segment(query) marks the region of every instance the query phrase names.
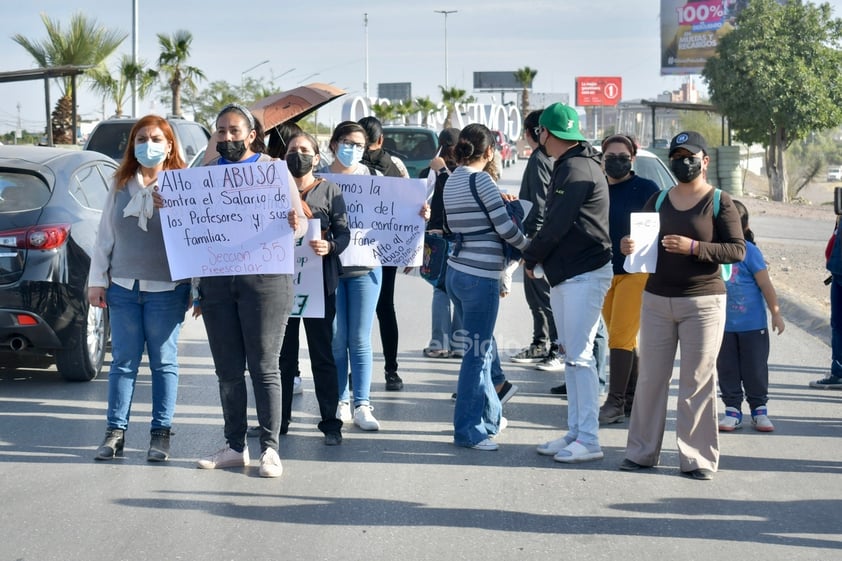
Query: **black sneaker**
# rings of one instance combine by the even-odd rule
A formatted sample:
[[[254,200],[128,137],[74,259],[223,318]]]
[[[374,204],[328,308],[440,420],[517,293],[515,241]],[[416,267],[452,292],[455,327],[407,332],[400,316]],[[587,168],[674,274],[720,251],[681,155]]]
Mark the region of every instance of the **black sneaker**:
[[[533,344],[528,347],[523,348],[522,350],[515,354],[511,355],[510,359],[512,362],[522,364],[537,363],[544,359],[548,353],[547,349],[540,345]]]
[[[566,385],[567,384],[563,383],[558,386],[553,387],[550,389],[550,393],[556,395],[567,395]]]
[[[508,401],[516,394],[519,389],[520,388],[516,385],[511,384],[507,379],[501,388],[497,393],[497,394],[502,406]]]
[[[386,391],[399,391],[403,389],[403,382],[399,375],[395,372],[387,372],[385,375],[386,385],[385,387]]]
[[[324,444],[327,446],[336,446],[342,444],[342,437],[341,432],[337,431],[333,431],[325,434],[324,437]]]

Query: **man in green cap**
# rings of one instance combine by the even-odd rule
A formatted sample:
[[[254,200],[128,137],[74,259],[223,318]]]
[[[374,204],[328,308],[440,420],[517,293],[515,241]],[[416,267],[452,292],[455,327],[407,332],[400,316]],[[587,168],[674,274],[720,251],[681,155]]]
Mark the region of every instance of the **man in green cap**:
[[[523,255],[526,275],[533,277],[536,264],[541,264],[550,286],[551,306],[561,345],[566,351],[566,368],[565,377],[568,399],[568,432],[563,436],[538,446],[538,454],[554,456],[555,461],[570,463],[601,459],[603,455],[598,438],[599,381],[593,352],[594,340],[600,319],[603,301],[613,275],[611,260],[612,243],[608,232],[609,194],[607,182],[600,165],[600,155],[586,141],[579,129],[579,118],[575,108],[556,102],[545,109],[539,118],[539,143],[555,161],[547,196],[545,218],[542,226]]]

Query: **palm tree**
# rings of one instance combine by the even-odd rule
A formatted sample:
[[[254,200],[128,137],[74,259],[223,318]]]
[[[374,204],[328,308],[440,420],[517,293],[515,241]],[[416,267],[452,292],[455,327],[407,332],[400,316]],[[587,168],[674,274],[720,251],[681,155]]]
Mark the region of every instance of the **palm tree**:
[[[429,118],[430,114],[438,109],[438,106],[428,96],[422,98],[420,97],[415,99],[415,104],[416,110],[422,113],[422,125],[426,128],[429,124]]]
[[[529,91],[532,87],[533,80],[537,74],[537,70],[534,70],[527,66],[515,71],[514,76],[515,80],[522,86],[521,99],[521,115],[525,117],[529,108]]]
[[[472,96],[467,96],[466,90],[460,89],[455,87],[447,88],[443,86],[439,86],[442,96],[442,100],[447,110],[447,114],[443,128],[452,128],[453,118],[455,113],[460,111],[460,105],[471,103],[476,99]]]
[[[371,109],[374,116],[384,124],[386,124],[394,120],[396,115],[396,107],[388,103],[383,103],[381,104],[372,104]]]
[[[182,116],[181,104],[182,88],[195,92],[196,88],[196,80],[205,79],[205,75],[199,68],[187,65],[186,62],[190,55],[190,49],[193,37],[189,31],[179,30],[169,36],[162,34],[157,35],[161,51],[158,61],[159,72],[172,92],[172,115],[177,116]]]
[[[398,117],[402,119],[402,124],[406,124],[407,119],[416,109],[414,103],[410,98],[404,101],[400,101],[395,104],[395,112]]]
[[[98,24],[95,19],[88,19],[83,13],[76,13],[71,16],[69,29],[63,30],[60,22],[49,18],[45,13],[40,16],[46,28],[48,37],[41,41],[32,40],[20,34],[13,35],[12,40],[21,46],[33,57],[40,68],[70,65],[85,66],[95,66],[101,64],[109,55],[113,53],[126,37],[127,33],[108,29]],[[74,123],[72,122],[73,108],[73,82],[70,76],[57,79],[61,94],[52,115],[52,134],[54,142],[60,144],[72,144]]]
[[[138,95],[142,98],[146,96],[151,89],[157,77],[157,72],[151,69],[146,68],[146,62],[140,61],[136,65],[128,55],[122,55],[115,75],[111,75],[104,63],[89,71],[89,75],[93,82],[93,89],[115,103],[115,116],[123,116],[123,104],[133,82],[137,84]]]

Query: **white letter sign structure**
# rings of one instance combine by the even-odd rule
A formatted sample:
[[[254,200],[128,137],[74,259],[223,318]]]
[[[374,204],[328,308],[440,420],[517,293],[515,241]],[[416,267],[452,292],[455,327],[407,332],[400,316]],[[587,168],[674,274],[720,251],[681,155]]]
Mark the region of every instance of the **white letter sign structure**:
[[[425,219],[419,214],[426,201],[426,180],[367,175],[320,174],[320,176],[336,183],[340,188],[346,203],[351,240],[349,245],[339,257],[343,266],[420,266],[422,259]]]
[[[284,161],[279,161],[224,165],[165,171],[158,176],[159,193],[164,200],[161,216],[164,240],[170,269],[174,279],[197,277],[253,274],[294,274],[293,233],[286,219],[291,207],[288,170]]]

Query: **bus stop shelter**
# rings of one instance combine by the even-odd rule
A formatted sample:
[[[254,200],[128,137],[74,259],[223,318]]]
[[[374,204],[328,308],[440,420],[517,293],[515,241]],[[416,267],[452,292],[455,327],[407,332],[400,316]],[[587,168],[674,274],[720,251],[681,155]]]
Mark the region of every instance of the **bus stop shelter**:
[[[47,144],[53,147],[52,118],[50,88],[49,79],[71,77],[72,118],[72,135],[73,143],[77,143],[77,116],[76,77],[90,69],[91,65],[66,65],[62,66],[3,72],[0,72],[0,83],[39,80],[44,80],[46,128]]]

